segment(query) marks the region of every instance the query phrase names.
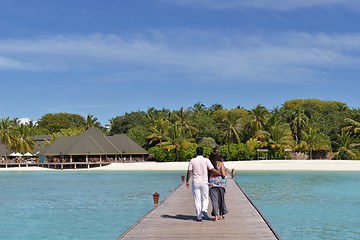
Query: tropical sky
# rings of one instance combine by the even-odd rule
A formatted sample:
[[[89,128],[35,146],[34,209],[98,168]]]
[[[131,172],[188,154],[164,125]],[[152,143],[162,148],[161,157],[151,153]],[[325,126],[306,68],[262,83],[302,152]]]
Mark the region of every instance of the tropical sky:
[[[94,116],[105,126],[111,118],[135,111],[147,111],[149,107],[174,110],[191,107],[200,102],[208,107],[214,104],[222,104],[224,108],[231,109],[239,106],[250,110],[260,104],[271,110],[289,100],[314,98],[324,100],[345,102],[350,108],[360,108],[360,1],[355,0],[141,0],[0,0],[0,117],[23,118],[35,121],[45,114],[63,112]]]

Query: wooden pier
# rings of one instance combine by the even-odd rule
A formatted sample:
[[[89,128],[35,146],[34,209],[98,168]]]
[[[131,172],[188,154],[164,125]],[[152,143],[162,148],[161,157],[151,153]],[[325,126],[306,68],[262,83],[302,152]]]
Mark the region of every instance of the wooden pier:
[[[38,163],[28,162],[30,163],[26,162],[22,162],[18,163],[12,162],[8,162],[10,163],[0,163],[0,168],[11,168],[20,167],[18,168],[23,167],[31,167],[38,166]]]
[[[81,162],[63,163],[41,163],[29,162],[31,163],[23,162],[16,163],[12,162],[8,162],[10,163],[0,163],[0,168],[20,168],[35,167],[39,167],[53,169],[61,170],[70,169],[87,169],[101,167],[105,166],[110,164],[112,162],[88,162],[90,163],[85,162]]]
[[[226,202],[229,213],[225,215],[225,219],[215,222],[213,218],[199,222],[195,222],[195,212],[191,188],[187,189],[184,183],[164,201],[158,205],[151,211],[120,236],[118,239],[130,240],[147,239],[195,239],[199,240],[218,239],[241,239],[252,240],[261,239],[268,240],[281,238],[279,236],[269,223],[233,179],[229,179],[227,184],[226,197]],[[211,208],[211,201],[208,210],[210,218]]]
[[[62,163],[39,163],[39,167],[62,170],[67,169],[75,169],[73,170],[80,169],[88,169],[92,168],[101,167],[111,164],[111,162],[74,162],[68,163],[70,162],[66,162]]]

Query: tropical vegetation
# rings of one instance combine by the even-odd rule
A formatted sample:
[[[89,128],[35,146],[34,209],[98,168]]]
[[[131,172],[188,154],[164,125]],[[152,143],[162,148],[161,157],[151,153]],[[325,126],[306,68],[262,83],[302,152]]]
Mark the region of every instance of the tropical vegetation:
[[[248,110],[239,106],[232,109],[225,109],[222,105],[217,103],[209,107],[199,102],[188,108],[183,107],[177,110],[148,108],[148,111],[136,111],[113,117],[106,126],[102,126],[94,116],[89,114],[85,117],[77,114],[63,113],[44,114],[37,122],[20,123],[18,119],[6,117],[0,120],[0,141],[9,149],[22,152],[31,151],[35,145],[34,136],[44,134],[51,135],[51,142],[60,136],[71,136],[78,135],[93,126],[99,128],[107,135],[126,134],[149,152],[154,155],[157,161],[187,161],[192,157],[197,146],[204,146],[205,154],[209,154],[214,147],[218,147],[218,151],[229,161],[240,160],[253,160],[259,157],[259,149],[266,150],[268,159],[289,159],[301,154],[309,159],[360,159],[360,109],[351,109],[344,103],[333,101],[323,101],[316,99],[298,99],[288,101],[271,110],[260,104]]]

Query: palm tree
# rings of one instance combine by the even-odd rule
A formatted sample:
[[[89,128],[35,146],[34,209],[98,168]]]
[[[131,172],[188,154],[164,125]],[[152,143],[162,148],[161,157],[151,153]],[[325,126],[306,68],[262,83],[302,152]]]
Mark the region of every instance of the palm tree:
[[[185,133],[186,133],[192,136],[198,132],[198,130],[194,125],[194,124],[191,120],[191,116],[192,112],[187,109],[184,109],[182,106],[179,111],[175,112],[174,115],[175,122],[176,122],[181,126]]]
[[[37,126],[36,122],[35,122],[32,120],[31,120],[26,124],[28,125],[30,129],[33,129]]]
[[[156,111],[154,107],[151,107],[150,109],[149,107],[146,113],[146,116],[150,122],[151,121],[154,119],[155,119]]]
[[[86,118],[86,130],[92,127],[96,127],[99,128],[101,127],[100,123],[99,123],[97,118],[92,115],[88,114]]]
[[[18,134],[14,142],[13,147],[15,150],[23,153],[32,151],[36,143],[33,137],[32,133],[32,129],[26,124],[21,124],[15,128]]]
[[[191,142],[191,140],[186,137],[186,134],[184,134],[182,126],[178,125],[178,123],[174,123],[171,127],[167,136],[166,137],[165,141],[158,143],[157,145],[162,148],[169,151],[175,150],[176,160],[179,161],[179,151],[182,149],[186,149],[190,146]]]
[[[264,148],[270,147],[270,148],[281,152],[288,148],[292,148],[294,144],[292,133],[289,124],[284,122],[278,109],[276,108],[270,114],[266,114],[266,124],[262,125],[262,129],[259,129],[255,134],[256,139],[259,146]]]
[[[308,122],[308,118],[305,114],[303,109],[300,107],[299,107],[293,112],[292,117],[291,124],[291,128],[295,137],[296,144],[298,144],[300,140],[300,135],[302,130],[304,130],[307,126]]]
[[[209,110],[212,112],[220,110],[223,110],[223,106],[220,104],[216,103],[214,104],[211,106],[210,106]]]
[[[18,126],[20,123],[20,119],[16,117],[15,117],[11,120],[10,120],[12,125],[14,126]]]
[[[350,132],[341,132],[341,134],[337,134],[337,141],[333,143],[338,146],[338,150],[335,154],[335,158],[338,159],[355,159],[356,157],[356,147],[360,146],[360,143],[356,143],[356,137]]]
[[[205,105],[200,102],[199,102],[195,104],[194,105],[192,108],[192,109],[195,114],[199,114],[206,110],[206,109]]]
[[[282,151],[287,148],[291,148],[293,144],[293,140],[292,133],[288,124],[275,124],[277,125],[270,126],[269,129],[269,137],[268,141],[271,148],[273,149],[277,149],[281,151]]]
[[[0,124],[0,141],[7,147],[11,147],[13,144],[16,138],[16,133],[13,128],[14,127],[13,123],[8,117],[1,119]],[[5,154],[5,159],[6,157],[6,152]]]
[[[229,144],[235,142],[240,143],[240,130],[241,124],[240,120],[235,113],[230,111],[231,112],[228,112],[226,116],[223,120],[221,124],[221,127],[223,131],[222,135],[223,137],[223,143],[225,143]]]
[[[355,120],[351,118],[345,118],[345,121],[350,124],[342,129],[345,131],[351,131],[349,130],[353,131],[354,134],[356,134],[360,133],[360,122]]]
[[[165,141],[168,135],[171,124],[167,116],[165,116],[160,112],[155,112],[152,118],[147,127],[148,129],[151,133],[147,138],[150,140],[150,144],[157,143],[155,144]]]
[[[312,154],[314,150],[329,150],[329,145],[326,140],[326,136],[325,135],[320,133],[319,129],[310,127],[305,131],[302,131],[302,141],[303,145],[309,152],[309,157],[310,161],[312,158]]]
[[[268,110],[263,106],[260,104],[259,103],[256,107],[250,110],[250,123],[255,133],[258,131],[263,129],[265,125],[266,121],[266,118],[268,114]]]

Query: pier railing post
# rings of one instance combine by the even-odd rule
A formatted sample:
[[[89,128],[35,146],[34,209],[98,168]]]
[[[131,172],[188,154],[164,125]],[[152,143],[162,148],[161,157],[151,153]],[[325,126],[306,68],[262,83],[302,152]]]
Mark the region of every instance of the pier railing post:
[[[159,198],[160,194],[157,192],[156,191],[153,195],[154,206],[155,204],[156,206],[159,202]]]

